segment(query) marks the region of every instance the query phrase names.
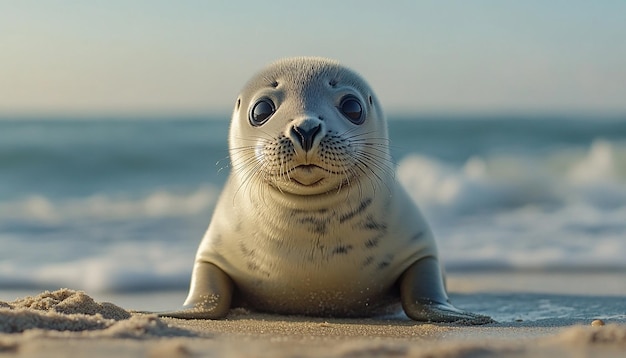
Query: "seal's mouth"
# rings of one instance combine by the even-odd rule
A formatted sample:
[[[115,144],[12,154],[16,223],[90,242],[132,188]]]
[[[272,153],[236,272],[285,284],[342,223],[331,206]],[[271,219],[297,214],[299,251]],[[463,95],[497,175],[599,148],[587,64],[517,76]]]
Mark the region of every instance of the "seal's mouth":
[[[308,164],[306,165],[300,165],[295,167],[294,169],[296,169],[310,172],[316,169],[316,168],[324,170],[322,167],[312,164]]]
[[[325,169],[319,166],[311,164],[303,164],[295,167],[290,171],[289,176],[291,180],[301,185],[306,186],[311,186],[315,185],[319,183],[328,176],[328,171]]]

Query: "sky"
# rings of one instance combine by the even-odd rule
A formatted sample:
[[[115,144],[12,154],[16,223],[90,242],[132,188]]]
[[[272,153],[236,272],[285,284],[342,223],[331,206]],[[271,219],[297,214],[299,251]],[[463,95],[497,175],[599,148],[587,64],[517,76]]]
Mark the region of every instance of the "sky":
[[[581,1],[577,0],[526,1],[368,1],[298,1],[102,0],[81,1],[21,0],[0,0],[0,116],[25,114],[50,115],[190,115],[230,112],[239,91],[251,75],[272,61],[287,56],[322,56],[336,59],[363,75],[374,89],[387,112],[402,113],[475,114],[496,113],[555,113],[605,115],[626,115],[626,1],[616,0]]]

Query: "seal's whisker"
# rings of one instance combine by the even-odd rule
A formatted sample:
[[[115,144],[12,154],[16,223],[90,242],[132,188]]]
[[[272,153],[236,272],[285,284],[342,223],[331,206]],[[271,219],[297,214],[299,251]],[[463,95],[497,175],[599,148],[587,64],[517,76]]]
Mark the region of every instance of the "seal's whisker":
[[[348,191],[350,189],[351,185],[349,172],[350,168],[347,166],[345,162],[340,162],[340,168],[341,170],[339,175],[343,174],[341,175],[346,178],[344,179],[346,180],[341,180],[337,189],[337,193],[339,193],[343,186],[344,181],[348,187]]]
[[[395,178],[396,173],[395,168],[392,162],[383,160],[374,155],[368,156],[360,156],[359,160],[366,162],[372,167],[374,167],[380,172],[386,175],[391,178]]]
[[[243,165],[241,170],[238,170],[242,178],[239,186],[235,193],[239,193],[242,188],[244,193],[248,187],[248,186],[255,176],[262,175],[263,171],[262,168],[265,164],[262,162],[256,161],[255,158],[248,158]]]
[[[248,155],[239,158],[234,162],[232,164],[232,168],[233,172],[238,172],[242,170],[250,170],[250,165],[256,163],[261,164],[261,162],[253,155]]]

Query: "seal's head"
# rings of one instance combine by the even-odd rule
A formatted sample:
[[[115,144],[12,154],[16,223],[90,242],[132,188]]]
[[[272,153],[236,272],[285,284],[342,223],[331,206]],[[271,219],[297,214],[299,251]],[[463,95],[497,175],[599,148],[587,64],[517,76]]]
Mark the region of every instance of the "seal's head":
[[[299,57],[281,60],[270,65],[252,78],[246,85],[238,98],[234,109],[229,138],[231,159],[234,173],[243,181],[260,180],[273,189],[296,195],[318,195],[354,186],[361,188],[372,186],[372,180],[382,181],[380,172],[391,173],[390,169],[385,166],[390,163],[386,123],[380,106],[371,88],[358,74],[334,61],[322,58]]]

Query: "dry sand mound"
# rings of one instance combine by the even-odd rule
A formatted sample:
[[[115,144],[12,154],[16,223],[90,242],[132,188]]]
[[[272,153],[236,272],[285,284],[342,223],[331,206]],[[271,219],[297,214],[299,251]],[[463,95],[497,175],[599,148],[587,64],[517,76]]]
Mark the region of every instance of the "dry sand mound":
[[[29,330],[75,332],[90,331],[91,335],[115,337],[138,338],[144,338],[158,336],[193,336],[193,332],[171,327],[154,315],[134,315],[122,308],[110,303],[98,303],[83,292],[66,289],[62,289],[52,292],[46,291],[34,297],[26,297],[10,302],[0,302],[0,333],[19,333]]]

